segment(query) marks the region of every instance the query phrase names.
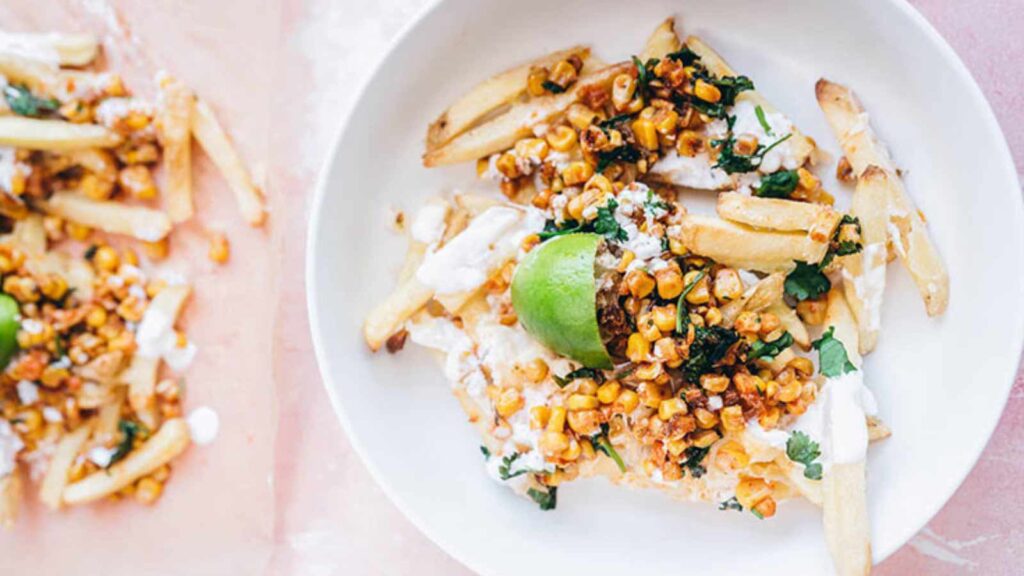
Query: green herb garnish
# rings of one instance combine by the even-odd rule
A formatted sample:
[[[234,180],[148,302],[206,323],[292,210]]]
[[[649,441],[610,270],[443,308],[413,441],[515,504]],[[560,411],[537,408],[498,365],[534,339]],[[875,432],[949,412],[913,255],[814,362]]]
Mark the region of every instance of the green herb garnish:
[[[684,475],[688,470],[693,478],[701,478],[707,471],[702,462],[709,452],[710,447],[703,447],[691,446],[685,449],[684,454],[686,458],[681,465]]]
[[[783,351],[791,346],[794,340],[791,334],[787,330],[782,336],[771,342],[766,342],[759,340],[752,343],[748,354],[748,360],[752,361],[763,358],[769,360],[774,358]]]
[[[556,83],[549,80],[545,80],[542,84],[542,87],[549,92],[554,94],[558,94],[563,93],[566,89],[560,85]]]
[[[754,196],[766,198],[780,198],[785,199],[789,198],[799,183],[799,177],[797,171],[793,170],[781,170],[764,177],[761,181],[760,185],[753,191]]]
[[[738,501],[737,497],[734,496],[729,499],[720,503],[718,509],[723,511],[728,510],[735,510],[739,512],[742,512],[744,508]]]
[[[688,284],[684,288],[677,300],[676,330],[679,334],[684,335],[684,331],[688,322],[689,317],[687,312],[685,298],[694,288],[707,274],[707,268],[701,270],[697,276]]]
[[[595,369],[582,367],[567,373],[563,378],[553,374],[553,377],[559,387],[564,387],[576,379],[583,378],[590,378],[596,381],[601,379],[601,373]]]
[[[771,127],[766,118],[765,113],[761,105],[755,105],[755,114],[759,122],[766,134],[770,136],[774,135]]]
[[[4,87],[3,91],[4,97],[11,111],[20,116],[36,117],[46,113],[51,113],[56,111],[60,105],[59,101],[53,98],[40,98],[34,95],[26,86],[19,84],[14,84]]]
[[[605,120],[598,123],[598,127],[604,130],[605,129],[611,128],[618,124],[631,118],[632,114],[627,113],[623,114],[617,115]]]
[[[712,326],[708,327],[696,327],[694,341],[690,344],[689,356],[683,366],[683,373],[689,383],[697,383],[701,375],[710,372],[714,365],[723,359],[732,345],[736,343],[740,337],[736,331],[720,326]]]
[[[812,343],[813,348],[819,351],[819,367],[820,373],[828,377],[837,377],[843,374],[856,371],[856,367],[849,359],[846,349],[842,342],[834,337],[835,326],[830,326],[828,330],[824,332],[820,338]]]
[[[640,159],[641,155],[637,149],[629,145],[623,145],[608,151],[597,152],[598,160],[596,171],[602,174],[604,170],[613,163],[618,161],[630,163],[635,163]]]
[[[758,510],[752,508],[751,511],[752,514],[759,519],[763,521],[764,517]]]
[[[627,468],[624,462],[613,446],[608,438],[608,433],[609,427],[607,423],[603,423],[599,432],[590,437],[590,440],[595,449],[603,453],[615,462],[621,472],[625,473]]]
[[[628,240],[628,235],[615,218],[614,213],[619,203],[611,197],[603,207],[598,208],[596,217],[592,224],[594,232],[603,235],[608,240],[613,241],[624,242]]]
[[[555,509],[557,504],[557,487],[549,487],[547,492],[533,488],[529,488],[527,492],[528,495],[532,500],[538,504],[540,509],[545,511]]]
[[[523,469],[513,472],[511,471],[511,467],[516,460],[522,455],[518,452],[514,452],[513,454],[503,457],[501,463],[498,468],[498,473],[501,480],[505,481],[530,472],[528,469]]]
[[[720,168],[728,174],[752,172],[759,167],[765,155],[775,147],[792,137],[792,133],[785,135],[766,147],[759,144],[754,153],[749,155],[735,153],[735,138],[732,132],[732,123],[730,123],[730,131],[726,139],[714,140],[710,144],[721,148],[715,168]],[[729,118],[734,120],[734,116]]]
[[[817,298],[828,292],[831,287],[831,283],[827,276],[821,271],[821,267],[801,261],[795,261],[796,267],[787,276],[784,282],[784,292],[799,301]]]
[[[485,446],[482,445],[479,447],[482,454],[484,455],[485,459],[489,459],[491,457],[491,453],[489,449]]]
[[[822,476],[822,463],[814,462],[821,454],[819,445],[803,432],[798,431],[794,431],[786,443],[786,450],[787,456],[790,460],[805,465],[804,476],[809,479],[816,480],[820,480]]]
[[[657,210],[670,211],[670,205],[666,202],[662,200],[654,194],[653,190],[648,189],[646,198],[643,203],[644,211],[652,214]]]
[[[119,420],[118,427],[123,436],[122,439],[111,456],[106,468],[110,468],[114,464],[122,459],[132,450],[135,437],[142,431],[138,423],[127,420]]]
[[[686,46],[682,46],[680,50],[667,54],[666,57],[670,59],[677,60],[685,66],[689,66],[701,59],[698,54]]]

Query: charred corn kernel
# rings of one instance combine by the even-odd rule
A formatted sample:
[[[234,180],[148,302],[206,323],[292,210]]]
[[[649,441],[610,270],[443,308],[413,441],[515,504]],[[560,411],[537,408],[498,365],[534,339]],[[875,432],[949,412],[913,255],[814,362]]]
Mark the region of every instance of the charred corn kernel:
[[[683,278],[680,270],[675,266],[670,266],[654,272],[659,296],[663,299],[669,300],[677,298],[682,292],[684,288]],[[690,294],[697,290],[695,287]],[[689,294],[686,299],[689,301]],[[706,282],[705,285],[704,283],[706,293]]]
[[[43,295],[52,300],[59,300],[67,293],[68,285],[64,278],[56,274],[47,274],[40,279],[39,284],[40,291]]]
[[[566,186],[576,186],[584,183],[590,179],[594,174],[594,168],[587,163],[582,161],[574,161],[569,164],[561,173],[562,180]]]
[[[578,137],[575,130],[568,126],[561,125],[550,130],[545,134],[545,138],[549,146],[553,149],[559,152],[567,152],[573,149],[576,145]]]
[[[779,383],[775,380],[767,379],[764,394],[765,398],[771,400],[776,400],[780,387]]]
[[[543,84],[548,80],[549,73],[546,67],[532,67],[528,75],[527,82],[527,90],[530,95],[536,97],[543,96],[547,91]]]
[[[599,202],[604,203],[606,196],[613,193],[613,187],[611,181],[605,176],[601,174],[595,174],[589,179],[584,186],[584,193],[590,192],[594,194],[594,198],[593,202]]]
[[[793,368],[805,377],[813,375],[814,371],[814,367],[813,363],[810,359],[803,357],[795,357],[787,363],[787,367]]]
[[[665,375],[664,368],[660,362],[643,362],[638,365],[633,373],[636,378],[640,380],[651,381],[658,380]]]
[[[691,270],[684,275],[682,284],[685,287],[693,285],[685,298],[688,303],[697,305],[706,304],[710,299],[707,276],[700,271],[696,270]]]
[[[655,125],[651,120],[643,118],[637,118],[631,125],[635,137],[638,144],[649,150],[657,150],[659,146],[658,134]]]
[[[645,298],[654,290],[656,283],[654,279],[645,271],[637,269],[628,273],[626,277],[626,285],[632,295],[636,298]]]
[[[718,423],[718,417],[712,412],[704,408],[698,408],[694,410],[694,415],[698,425],[702,428],[707,429],[715,427]]]
[[[70,375],[69,369],[61,368],[50,365],[45,368],[40,378],[40,383],[47,388],[58,388]]]
[[[121,188],[127,192],[131,197],[141,200],[149,200],[155,198],[157,194],[157,188],[151,172],[148,167],[142,164],[137,164],[128,166],[120,170],[118,174],[118,182]]]
[[[820,185],[820,180],[805,168],[801,167],[797,171],[799,187],[808,191],[817,189]]]
[[[613,79],[612,90],[612,104],[617,111],[623,111],[633,99],[636,92],[637,84],[636,78],[629,74],[620,74]]]
[[[716,430],[703,430],[692,434],[691,435],[691,440],[694,446],[701,448],[708,448],[720,439],[720,436]]]
[[[86,123],[91,121],[93,111],[91,107],[84,104],[78,100],[74,100],[61,105],[58,112],[62,117],[73,123]]]
[[[734,329],[743,334],[757,335],[760,331],[761,325],[761,316],[757,313],[749,310],[740,313],[734,322]]]
[[[28,408],[17,413],[13,427],[24,434],[30,434],[39,430],[43,424],[43,417],[39,410],[32,408]]]
[[[621,384],[617,381],[611,380],[600,386],[597,391],[597,399],[603,404],[611,404],[617,400],[620,394]]]
[[[564,428],[567,413],[565,407],[557,406],[551,408],[549,417],[545,428],[550,431],[561,432]]]
[[[733,376],[732,381],[738,392],[742,394],[753,394],[763,390],[766,385],[765,381],[758,376],[739,372]]]
[[[744,135],[736,139],[734,150],[737,154],[749,156],[753,155],[757,152],[759,144],[758,140],[755,136],[749,135]]]
[[[613,410],[615,413],[628,414],[635,410],[639,404],[639,397],[637,393],[630,389],[624,389],[621,392],[613,403]]]
[[[802,390],[802,385],[799,380],[794,379],[784,383],[783,382],[779,382],[780,388],[774,399],[784,403],[788,403],[793,401],[800,397]]]
[[[796,310],[801,319],[808,325],[817,326],[824,323],[827,306],[825,298],[821,298],[814,300],[806,300],[802,301],[797,304]]]
[[[571,439],[569,443],[569,447],[560,455],[560,459],[568,461],[574,461],[578,459],[582,452],[582,448],[579,442],[575,439]]]
[[[635,260],[635,253],[630,250],[623,250],[622,256],[619,263],[617,268],[619,272],[625,272],[630,264]]]
[[[721,92],[718,87],[699,78],[694,85],[694,95],[705,102],[716,103],[721,100]]]
[[[649,382],[644,382],[637,390],[639,400],[642,404],[650,408],[658,409],[662,401],[666,399],[665,391],[662,386]]]
[[[227,237],[221,233],[216,233],[211,235],[208,256],[211,261],[221,264],[225,263],[229,260],[230,254],[230,246]]]
[[[676,313],[677,309],[675,304],[668,304],[664,306],[655,306],[651,311],[651,317],[656,327],[662,332],[669,333],[675,329],[676,323]]]
[[[744,291],[742,282],[737,271],[730,268],[723,268],[715,272],[713,293],[717,301],[729,301],[737,299],[741,297]]]
[[[551,414],[551,410],[548,406],[538,405],[540,406],[535,406],[530,409],[530,428],[536,430],[542,429],[546,426]]]
[[[728,440],[719,446],[716,456],[716,464],[720,467],[725,469],[738,470],[746,468],[749,464],[749,456],[743,447],[739,442],[732,440]]]
[[[550,204],[550,200],[554,193],[552,189],[546,188],[535,194],[531,200],[531,204],[537,208],[542,209],[546,209]]]
[[[569,199],[566,206],[566,210],[571,218],[577,221],[581,221],[583,218],[583,214],[585,207],[585,203],[582,194]]]
[[[78,241],[84,241],[88,239],[92,231],[90,227],[71,221],[66,221],[65,225],[65,229],[69,237]]]
[[[745,427],[745,420],[740,406],[736,405],[723,408],[720,413],[720,417],[723,429],[729,432],[737,432],[742,431]]]
[[[684,130],[678,134],[676,145],[676,150],[680,156],[689,157],[693,157],[705,150],[706,144],[705,138],[697,132],[690,130]]]
[[[163,487],[161,483],[150,477],[144,477],[138,481],[135,487],[134,496],[135,500],[143,504],[149,505],[155,503],[159,498],[162,492]]]
[[[37,283],[32,278],[28,277],[6,276],[3,281],[3,291],[22,303],[27,303],[39,301],[39,295]]]
[[[515,146],[515,153],[517,157],[538,161],[542,161],[547,157],[549,150],[549,146],[545,139],[537,138],[527,138],[518,141]]]
[[[654,356],[662,361],[670,368],[676,368],[680,366],[683,360],[680,356],[675,341],[670,337],[665,337],[657,340],[654,344]]]
[[[137,267],[140,263],[138,253],[134,249],[130,248],[126,248],[123,252],[122,257],[122,264]],[[131,276],[128,280],[132,280]]]
[[[713,394],[717,394],[725,391],[728,387],[730,383],[729,377],[724,375],[705,374],[700,377],[700,383],[702,388]]]
[[[740,504],[747,508],[752,508],[758,503],[766,498],[770,497],[772,492],[770,485],[764,479],[742,476],[736,488],[736,497]]]
[[[691,446],[691,442],[685,438],[677,438],[679,439],[670,440],[665,443],[665,450],[674,457],[680,456],[685,450]]]
[[[758,421],[761,427],[766,430],[776,428],[783,412],[777,407],[772,407],[768,409],[758,417]]]
[[[651,119],[655,126],[656,131],[660,134],[665,135],[674,134],[679,122],[679,114],[674,110],[670,108],[659,108],[655,113]]]
[[[587,129],[593,122],[598,115],[594,110],[583,104],[578,103],[571,105],[567,112],[567,117],[570,123],[576,130],[581,132]]]
[[[661,338],[662,334],[653,321],[652,315],[649,313],[642,313],[637,320],[637,331],[649,342],[653,342]]]
[[[675,255],[681,256],[686,254],[687,250],[685,246],[682,241],[675,237],[669,236],[669,248],[671,253]]]
[[[127,330],[112,338],[108,343],[109,350],[119,350],[127,353],[134,351],[136,345],[133,334]]]
[[[781,321],[776,314],[769,312],[762,312],[760,315],[760,324],[761,322],[760,332],[762,335],[766,335],[766,341],[774,341],[775,338],[767,338],[767,335],[780,329],[781,327]]]
[[[516,178],[521,175],[516,160],[516,156],[509,152],[507,152],[498,157],[495,163],[495,167],[505,178],[512,179]]]
[[[756,504],[750,509],[762,518],[769,518],[775,515],[776,511],[776,503],[774,499],[770,497],[767,497]]]
[[[105,200],[109,198],[113,190],[113,184],[105,180],[94,174],[88,173],[83,176],[79,181],[79,191],[84,195],[95,200]]]
[[[93,265],[99,270],[113,273],[120,266],[120,258],[116,250],[109,246],[101,246],[94,254],[92,260]]]
[[[151,121],[150,117],[143,113],[135,111],[131,111],[124,119],[125,124],[130,130],[135,131],[141,130],[147,127]]]
[[[852,166],[846,156],[841,156],[837,164],[836,173],[836,177],[840,182],[849,183],[854,181],[855,179]]]
[[[629,360],[635,363],[643,362],[649,358],[650,350],[650,343],[641,333],[635,332],[630,335],[627,341],[627,348],[626,355]]]
[[[549,372],[548,364],[542,359],[537,358],[523,365],[524,375],[532,382],[537,383],[543,381],[547,376]]]
[[[495,410],[501,416],[507,418],[514,414],[522,408],[524,404],[524,400],[520,392],[514,388],[509,387],[502,390],[495,403]]]
[[[601,420],[601,414],[598,410],[590,409],[591,410],[570,411],[567,415],[567,422],[571,430],[582,436],[590,436],[597,432],[600,428]]]
[[[662,401],[659,405],[658,410],[659,419],[660,418],[667,421],[677,414],[686,414],[688,411],[688,407],[685,401],[680,398],[673,397]]]
[[[589,410],[597,408],[599,404],[597,397],[580,394],[573,394],[567,399],[566,406],[569,411]]]
[[[577,393],[589,396],[592,396],[596,395],[598,388],[597,382],[591,378],[579,378],[574,381],[574,383]]]
[[[549,76],[549,80],[564,89],[576,81],[578,74],[577,70],[568,60],[561,60],[553,67]]]
[[[722,313],[720,309],[716,307],[709,307],[704,317],[707,326],[717,326],[721,324],[724,318]]]

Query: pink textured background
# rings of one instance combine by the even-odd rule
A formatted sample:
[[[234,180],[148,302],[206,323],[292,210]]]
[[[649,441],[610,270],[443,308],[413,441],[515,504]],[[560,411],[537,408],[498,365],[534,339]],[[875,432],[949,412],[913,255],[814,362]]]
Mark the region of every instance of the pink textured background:
[[[280,360],[290,373],[280,387],[280,410],[284,420],[302,420],[303,427],[283,427],[278,458],[277,570],[323,574],[379,574],[458,575],[471,573],[426,539],[403,518],[368,475],[330,411],[325,393],[316,385],[319,380],[307,337],[301,277],[306,208],[296,201],[287,218],[291,229],[285,236],[284,295],[289,314],[282,318]],[[1024,477],[1024,383],[1019,375],[1000,425],[980,461],[962,487],[926,529],[876,570],[885,575],[1019,574],[1024,547],[1024,501],[1020,500],[1019,478]],[[329,0],[292,1],[285,11],[285,59],[294,64],[285,76],[288,92],[279,96],[287,101],[302,93],[332,115],[307,110],[306,124],[281,125],[276,149],[293,159],[279,176],[295,190],[308,186],[317,166],[307,149],[292,146],[299,134],[309,140],[311,127],[337,122],[354,98],[353,86],[364,80],[393,37],[424,2],[420,0],[349,0],[342,12]],[[956,0],[916,0],[911,2],[939,29],[972,70],[993,105],[1009,141],[1018,167],[1024,166],[1024,73],[1018,64],[1024,60],[1024,3],[1020,0],[990,0],[967,3]]]

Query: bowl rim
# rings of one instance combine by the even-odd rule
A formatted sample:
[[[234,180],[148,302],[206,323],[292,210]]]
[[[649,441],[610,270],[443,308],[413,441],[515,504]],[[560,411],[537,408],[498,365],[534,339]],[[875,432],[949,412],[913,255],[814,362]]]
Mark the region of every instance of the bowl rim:
[[[458,545],[431,528],[430,524],[414,512],[377,467],[353,429],[334,379],[328,370],[327,359],[329,355],[321,338],[321,325],[318,298],[317,239],[320,234],[322,222],[320,216],[327,192],[328,182],[338,150],[359,105],[366,96],[369,88],[391,55],[424,20],[450,0],[428,0],[387,45],[357,89],[351,105],[338,125],[316,177],[312,201],[309,206],[305,246],[304,275],[307,316],[318,369],[333,410],[354,450],[377,484],[396,507],[417,529],[445,553],[474,572],[486,575],[490,570],[465,557]],[[1016,190],[1021,191],[1021,182],[1008,142],[990,103],[971,72],[954,49],[926,18],[907,0],[885,0],[922,32],[968,89],[973,103],[977,105],[986,130],[995,136],[999,168],[1007,172]],[[878,565],[904,546],[936,516],[955,494],[975,467],[991,441],[993,433],[1004,415],[1009,396],[1024,362],[1024,324],[1018,323],[1016,330],[1017,360],[1003,380],[999,416],[984,424],[984,442],[945,497],[933,504],[908,538],[884,548],[872,547],[875,554],[873,564]],[[1020,194],[1011,218],[1016,229],[1024,228],[1024,194]],[[1024,267],[1017,274],[1024,280]]]

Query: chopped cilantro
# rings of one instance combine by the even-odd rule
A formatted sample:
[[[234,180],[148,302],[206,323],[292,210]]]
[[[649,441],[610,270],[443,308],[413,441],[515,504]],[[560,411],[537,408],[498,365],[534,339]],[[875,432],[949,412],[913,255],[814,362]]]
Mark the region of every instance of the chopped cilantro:
[[[790,460],[805,465],[804,476],[813,480],[820,480],[822,475],[822,467],[820,463],[814,462],[821,454],[819,445],[803,432],[798,431],[794,431],[791,435],[786,444],[786,450],[787,456]]]
[[[621,472],[625,473],[627,468],[624,462],[613,446],[608,438],[608,433],[609,427],[607,423],[602,423],[599,432],[591,436],[590,440],[595,449],[603,453],[614,461]]]
[[[784,350],[790,347],[794,341],[792,336],[787,330],[782,336],[771,342],[765,342],[761,340],[754,341],[751,346],[748,355],[748,360],[752,361],[763,358],[769,360],[774,358]]]
[[[753,191],[754,196],[766,198],[789,198],[798,185],[799,177],[796,170],[781,170],[764,177],[761,181],[760,185]]]
[[[26,86],[19,84],[13,84],[4,87],[3,92],[6,101],[12,112],[18,115],[23,116],[36,117],[46,113],[50,113],[56,111],[60,105],[59,101],[53,98],[40,98],[34,95]]]
[[[736,98],[741,92],[754,89],[754,84],[747,76],[724,76],[719,78],[710,80],[719,90],[721,94],[720,104],[727,106],[731,106],[735,104]]]
[[[568,373],[563,377],[552,375],[559,387],[564,387],[576,379],[583,378],[590,378],[596,381],[601,380],[602,376],[598,370],[590,368],[582,367]]]
[[[685,66],[689,66],[701,59],[698,54],[686,46],[682,46],[679,51],[672,52],[666,55],[666,58],[677,60]]]
[[[605,169],[613,163],[618,161],[630,163],[637,162],[641,156],[640,152],[632,146],[628,145],[623,145],[611,150],[598,152],[598,163],[596,169],[597,173],[602,173]]]
[[[819,369],[822,374],[828,377],[838,377],[845,373],[853,372],[858,369],[850,361],[846,349],[842,342],[834,337],[835,326],[830,326],[828,330],[824,332],[820,338],[812,343],[813,348],[819,351]]]
[[[676,331],[683,336],[689,316],[688,318],[685,298],[694,288],[707,274],[707,268],[705,268],[688,284],[685,286],[678,299],[677,304]]]
[[[501,480],[505,481],[530,472],[530,470],[524,468],[513,472],[511,470],[513,463],[522,455],[518,452],[514,452],[513,454],[503,457],[501,463],[498,468],[498,473]]]
[[[723,511],[728,510],[735,510],[739,512],[742,512],[744,508],[738,501],[737,497],[733,496],[733,497],[720,503],[718,509]]]
[[[564,87],[556,83],[549,80],[545,80],[542,84],[542,87],[549,92],[555,94],[559,94],[565,91]]]
[[[484,455],[485,459],[489,459],[491,457],[491,453],[489,449],[485,446],[482,445],[479,447],[482,454]]]
[[[759,519],[763,521],[764,517],[758,510],[752,508],[751,511],[752,514]]]
[[[604,236],[611,241],[624,242],[628,240],[628,235],[615,218],[614,213],[619,203],[613,198],[608,200],[605,206],[598,208],[598,212],[597,216],[593,222],[593,231]]]
[[[795,269],[788,274],[784,282],[784,292],[799,301],[817,298],[826,293],[831,287],[831,283],[827,276],[822,272],[819,266],[800,261],[795,261],[796,265]]]
[[[708,327],[695,327],[695,339],[690,346],[688,358],[683,366],[683,373],[689,383],[697,383],[701,375],[710,372],[714,365],[722,360],[732,345],[739,341],[739,335],[736,331],[720,326],[712,326]]]
[[[549,487],[547,492],[533,488],[529,488],[527,492],[528,496],[535,502],[538,504],[540,509],[545,511],[555,509],[557,504],[557,487]]]
[[[119,420],[118,427],[123,436],[121,441],[116,448],[109,461],[106,468],[108,468],[125,457],[132,450],[135,437],[139,434],[141,430],[139,424],[128,420]]]
[[[686,449],[684,453],[686,459],[681,465],[684,475],[688,470],[693,478],[701,478],[707,471],[702,462],[709,452],[710,447],[703,447],[691,446]]]
[[[645,200],[643,204],[645,211],[653,214],[657,210],[662,210],[666,211],[670,210],[670,205],[666,202],[660,199],[660,197],[655,196],[654,191],[649,189]]]
[[[774,135],[771,127],[766,118],[765,113],[761,105],[755,105],[755,114],[758,121],[767,135],[771,136]]]
[[[731,131],[733,122],[729,122],[730,131],[725,139],[712,140],[711,145],[721,148],[715,168],[720,168],[728,174],[752,172],[760,166],[765,155],[774,148],[792,137],[792,133],[786,135],[767,146],[759,145],[753,154],[747,155],[735,153],[735,137]],[[733,121],[735,117],[730,117]]]

